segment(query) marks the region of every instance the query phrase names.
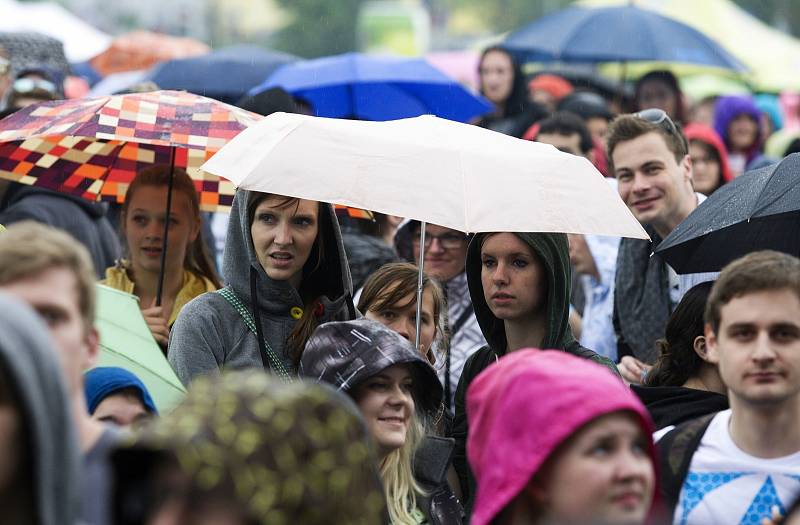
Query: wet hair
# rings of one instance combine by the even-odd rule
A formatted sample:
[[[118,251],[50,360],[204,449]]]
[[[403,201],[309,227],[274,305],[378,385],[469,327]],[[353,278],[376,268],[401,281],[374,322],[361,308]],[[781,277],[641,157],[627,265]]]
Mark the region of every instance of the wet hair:
[[[323,296],[320,291],[325,289],[327,283],[323,272],[318,271],[325,265],[325,246],[323,230],[326,226],[331,226],[331,219],[323,203],[318,202],[318,231],[308,258],[302,269],[303,278],[298,292],[303,302],[303,314],[295,325],[287,340],[290,357],[295,366],[298,366],[307,341],[319,324],[315,311],[320,304]],[[281,209],[294,206],[296,211],[300,204],[300,199],[281,195],[257,192],[250,202],[248,209],[248,225],[252,225],[257,207],[264,201],[270,197],[276,197],[281,200],[276,206]]]
[[[197,237],[188,248],[184,256],[184,268],[212,282],[217,289],[221,287],[220,279],[207,251],[201,228],[199,228],[199,233]],[[123,238],[125,237],[125,218],[127,214],[129,205],[138,189],[144,186],[167,188],[169,184],[170,172],[170,165],[154,165],[140,171],[128,187],[122,207],[121,212],[123,219],[121,223]],[[193,219],[198,220],[198,228],[201,222],[198,193],[193,181],[184,169],[176,167],[173,172],[173,193],[180,193],[186,196],[189,200],[191,208],[190,212]]]
[[[764,250],[751,253],[731,263],[724,267],[709,296],[704,315],[705,322],[711,326],[714,334],[718,334],[721,321],[721,308],[734,299],[750,294],[767,291],[789,290],[800,299],[800,259],[785,253],[769,250]]]
[[[365,314],[370,310],[380,312],[393,306],[410,295],[415,296],[411,301],[415,304],[418,281],[418,267],[410,263],[390,263],[382,266],[365,281],[357,307],[359,311]],[[435,339],[439,353],[446,353],[446,299],[441,285],[423,272],[423,290],[431,290],[434,305],[433,320],[437,332]]]
[[[644,84],[648,82],[658,82],[664,85],[673,93],[676,98],[676,102],[675,113],[673,121],[677,123],[685,123],[685,116],[683,94],[680,88],[677,77],[671,72],[667,70],[656,70],[647,73],[638,79],[635,85],[634,92],[634,103],[637,107],[633,109],[639,111],[647,108],[638,107],[638,102],[641,94],[641,90]]]
[[[587,154],[593,149],[594,145],[591,135],[585,123],[578,115],[565,111],[559,111],[539,122],[539,134],[556,134],[566,136],[570,136],[574,134],[578,134],[580,141],[580,149],[583,154]]]
[[[96,275],[90,256],[86,248],[64,231],[31,221],[23,221],[10,226],[0,236],[0,286],[38,276],[51,269],[66,269],[75,277],[79,311],[86,329],[93,330],[95,313],[95,291]]]
[[[508,97],[504,102],[503,117],[510,117],[524,112],[529,107],[527,86],[519,64],[514,58],[510,51],[503,47],[497,45],[485,48],[480,57],[478,64],[479,72],[485,58],[490,52],[498,52],[506,55],[511,62],[513,75],[512,80],[512,88]],[[481,92],[483,95],[482,80],[481,82]]]
[[[704,313],[707,300],[712,288],[713,282],[703,282],[688,290],[668,320],[665,331],[665,338],[657,341],[656,345],[659,351],[659,356],[654,366],[647,374],[644,381],[645,386],[682,386],[689,379],[696,376],[705,362],[700,357],[694,349],[694,342],[697,337],[704,335]]]
[[[678,124],[675,124],[677,135],[667,131],[664,126],[650,122],[633,114],[626,114],[618,117],[612,121],[609,130],[607,142],[607,156],[610,172],[614,173],[613,158],[613,150],[621,143],[630,141],[649,133],[658,133],[664,140],[668,148],[672,152],[677,163],[681,163],[683,159],[688,153],[685,138]]]

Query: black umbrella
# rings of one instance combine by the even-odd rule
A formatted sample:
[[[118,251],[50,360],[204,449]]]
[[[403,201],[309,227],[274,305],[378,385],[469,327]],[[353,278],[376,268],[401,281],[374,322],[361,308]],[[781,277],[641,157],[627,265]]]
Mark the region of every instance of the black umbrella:
[[[719,271],[730,262],[753,251],[770,249],[800,256],[800,152],[784,158],[780,163],[744,174],[716,191],[668,235],[656,250],[678,274]]]

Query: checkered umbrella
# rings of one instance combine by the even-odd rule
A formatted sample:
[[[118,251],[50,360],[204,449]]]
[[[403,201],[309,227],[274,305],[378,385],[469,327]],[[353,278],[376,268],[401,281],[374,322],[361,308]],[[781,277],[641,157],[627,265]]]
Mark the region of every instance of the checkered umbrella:
[[[208,98],[183,92],[157,91],[95,98],[48,102],[27,107],[0,121],[0,177],[84,197],[89,200],[122,201],[129,185],[138,171],[152,164],[170,164],[186,168],[195,183],[200,196],[201,208],[206,211],[224,211],[230,208],[235,190],[234,184],[200,170],[199,166],[242,130],[259,120],[260,116]]]

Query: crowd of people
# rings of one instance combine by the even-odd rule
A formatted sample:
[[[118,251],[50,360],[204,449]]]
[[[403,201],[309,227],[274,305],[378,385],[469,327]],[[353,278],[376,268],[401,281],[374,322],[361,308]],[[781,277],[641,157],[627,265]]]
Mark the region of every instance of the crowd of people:
[[[157,164],[136,174],[120,207],[92,202],[53,190],[0,180],[0,423],[0,521],[19,524],[160,525],[327,523],[413,525],[614,525],[800,522],[800,261],[795,254],[756,249],[717,272],[679,275],[653,250],[716,190],[748,171],[769,165],[794,152],[799,141],[787,141],[774,97],[726,96],[689,102],[668,70],[641,76],[630,99],[593,90],[551,72],[526,78],[510,53],[498,46],[487,49],[480,58],[481,92],[496,108],[471,124],[524,139],[542,142],[591,161],[649,235],[649,240],[566,233],[461,231],[377,213],[366,219],[340,212],[332,204],[238,189],[222,235],[217,218],[201,212],[195,184],[185,170]],[[163,411],[140,377],[121,367],[97,366],[101,339],[95,325],[97,283],[138,297],[142,319],[187,392],[179,405]],[[0,97],[7,111],[64,95],[46,69],[11,72],[7,53],[0,51]],[[786,145],[784,151],[768,153],[770,141]]]

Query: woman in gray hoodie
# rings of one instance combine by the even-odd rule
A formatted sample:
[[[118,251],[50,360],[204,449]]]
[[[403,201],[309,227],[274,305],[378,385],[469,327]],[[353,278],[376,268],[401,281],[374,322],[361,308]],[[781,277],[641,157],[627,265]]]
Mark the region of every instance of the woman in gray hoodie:
[[[357,315],[352,300],[352,285],[340,231],[332,205],[257,192],[238,190],[233,202],[223,260],[223,272],[227,286],[219,291],[200,295],[185,306],[174,324],[169,341],[168,359],[183,383],[187,384],[198,375],[219,372],[222,368],[233,369],[262,367],[287,380],[294,376],[306,341],[316,326],[327,321],[353,319]]]

